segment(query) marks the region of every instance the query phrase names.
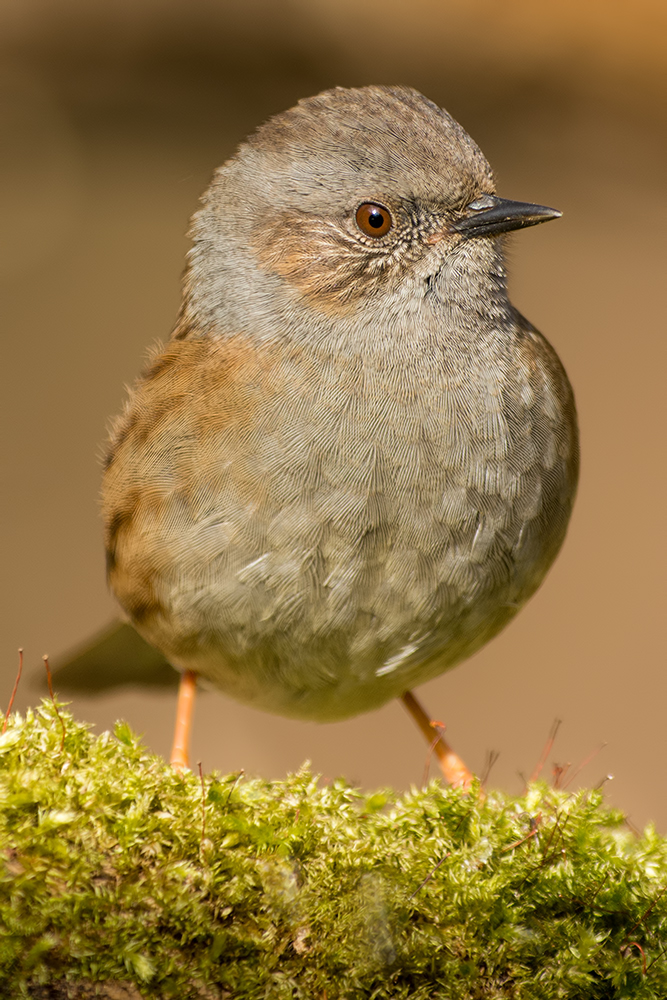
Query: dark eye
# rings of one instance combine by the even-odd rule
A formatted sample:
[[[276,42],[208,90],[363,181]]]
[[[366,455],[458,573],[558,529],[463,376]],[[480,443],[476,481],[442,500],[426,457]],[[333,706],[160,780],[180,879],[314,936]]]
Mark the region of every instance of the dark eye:
[[[356,212],[356,222],[362,232],[366,235],[372,237],[381,237],[387,234],[392,227],[393,221],[390,212],[383,206],[376,203],[368,202],[360,205]]]

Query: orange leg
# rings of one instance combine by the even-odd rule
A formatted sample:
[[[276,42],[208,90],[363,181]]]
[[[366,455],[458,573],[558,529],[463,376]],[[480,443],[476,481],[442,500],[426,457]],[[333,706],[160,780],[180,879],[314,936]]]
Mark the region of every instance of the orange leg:
[[[460,758],[437,732],[430,719],[412,692],[408,691],[402,695],[401,699],[404,705],[413,718],[438,757],[441,770],[446,782],[453,787],[460,787],[467,791],[470,787],[474,777]]]
[[[179,687],[174,736],[170,760],[171,765],[176,769],[181,771],[189,768],[188,752],[197,680],[197,674],[191,670],[186,670],[182,673]]]

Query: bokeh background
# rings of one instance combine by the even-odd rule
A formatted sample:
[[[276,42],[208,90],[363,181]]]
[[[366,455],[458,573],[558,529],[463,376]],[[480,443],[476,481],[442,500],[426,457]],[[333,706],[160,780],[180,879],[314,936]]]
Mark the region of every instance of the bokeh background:
[[[562,208],[563,220],[516,235],[510,241],[512,300],[556,345],[576,388],[582,432],[582,478],[567,544],[542,589],[506,631],[473,659],[420,690],[431,714],[447,723],[448,738],[474,769],[483,771],[488,750],[500,751],[489,783],[517,792],[535,765],[555,717],[564,720],[549,763],[577,765],[604,742],[606,746],[573,782],[595,785],[612,773],[607,795],[639,826],[652,819],[667,833],[667,731],[666,610],[665,295],[667,8],[663,0],[566,0],[536,4],[531,0],[134,0],[2,0],[0,7],[0,264],[2,344],[2,585],[0,641],[0,704],[7,705],[20,645],[26,649],[26,675],[17,700],[21,710],[41,696],[31,683],[46,652],[56,661],[117,613],[106,590],[97,503],[100,445],[149,344],[168,336],[178,307],[188,220],[213,170],[255,124],[307,95],[334,84],[410,83],[447,108],[476,139],[496,169],[500,194]],[[197,705],[194,757],[205,766],[278,777],[306,760],[327,777],[342,774],[367,786],[421,782],[426,746],[399,704],[342,724],[321,727],[260,715],[208,692]],[[124,717],[160,753],[169,749],[174,693],[122,690],[100,699],[74,698],[74,712],[103,730]]]

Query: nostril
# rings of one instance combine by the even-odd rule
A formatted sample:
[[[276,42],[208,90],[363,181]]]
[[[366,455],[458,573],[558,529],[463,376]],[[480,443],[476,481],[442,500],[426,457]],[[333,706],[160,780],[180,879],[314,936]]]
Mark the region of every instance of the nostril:
[[[475,199],[466,206],[466,210],[476,211],[480,211],[492,208],[497,204],[498,199],[492,195],[484,194]]]

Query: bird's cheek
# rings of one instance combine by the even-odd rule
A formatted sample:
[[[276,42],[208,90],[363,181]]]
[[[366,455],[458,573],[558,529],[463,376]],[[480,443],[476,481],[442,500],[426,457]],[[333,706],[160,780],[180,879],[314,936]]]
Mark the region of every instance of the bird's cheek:
[[[365,262],[355,257],[343,235],[334,231],[322,220],[286,213],[271,220],[266,220],[252,234],[251,244],[261,269],[281,276],[291,288],[308,301],[309,306],[329,314],[347,314],[353,312],[360,298],[369,293],[375,277],[363,266]]]

